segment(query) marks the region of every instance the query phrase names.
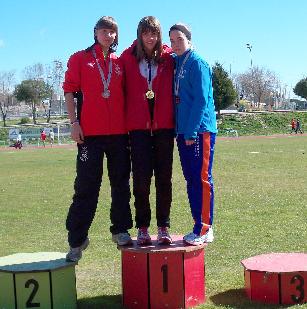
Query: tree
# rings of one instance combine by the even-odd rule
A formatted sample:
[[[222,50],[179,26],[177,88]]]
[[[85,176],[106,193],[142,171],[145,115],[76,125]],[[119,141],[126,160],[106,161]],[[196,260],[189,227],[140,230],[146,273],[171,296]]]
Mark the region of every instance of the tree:
[[[302,79],[295,85],[295,88],[293,90],[296,95],[301,97],[307,100],[307,77]]]
[[[42,100],[46,99],[50,93],[50,86],[46,84],[43,80],[28,79],[21,82],[21,84],[17,85],[15,89],[14,94],[16,97],[18,101],[25,101],[26,104],[31,104],[33,123],[36,124],[36,109],[38,104],[42,102]]]
[[[43,100],[49,97],[51,92],[50,87],[44,80],[44,67],[40,62],[31,66],[26,67],[23,72],[25,79],[20,84],[15,87],[14,93],[18,101],[25,101],[26,104],[30,104],[32,111],[32,116],[34,125],[36,122],[36,110],[38,105],[42,103]]]
[[[44,73],[44,68],[42,64],[40,63],[38,63],[31,66],[28,66],[23,70],[23,74],[25,78],[25,80],[39,80],[43,79]]]
[[[273,96],[271,94],[276,94],[279,88],[279,81],[276,75],[272,72],[264,68],[261,68],[257,66],[253,66],[255,67],[250,68],[247,72],[240,74],[236,77],[236,81],[240,89],[240,92],[244,94],[244,97],[248,99],[253,102],[259,102],[257,103],[263,102],[264,98]]]
[[[225,108],[236,102],[237,94],[231,79],[228,77],[228,73],[223,69],[222,65],[217,62],[216,62],[214,66],[213,67],[213,93],[216,110],[218,111],[218,114],[220,114],[220,110]]]
[[[52,108],[53,102],[54,97],[60,97],[60,99],[63,92],[63,91],[61,86],[63,81],[64,74],[63,65],[61,61],[59,60],[54,60],[51,66],[48,66],[46,69],[47,75],[46,79],[46,83],[50,86],[50,93],[48,110],[47,111],[46,106],[44,106],[46,114],[47,114],[47,122],[51,121],[50,120],[50,113]]]
[[[3,125],[6,126],[6,122],[7,114],[8,111],[10,106],[14,104],[13,89],[13,85],[15,77],[15,72],[13,71],[9,71],[11,72],[0,72],[0,109],[3,121]]]

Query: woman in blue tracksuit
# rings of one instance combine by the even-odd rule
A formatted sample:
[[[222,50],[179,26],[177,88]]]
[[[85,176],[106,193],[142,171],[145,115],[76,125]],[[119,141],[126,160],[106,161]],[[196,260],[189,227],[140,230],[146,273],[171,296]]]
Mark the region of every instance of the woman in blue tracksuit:
[[[184,242],[194,245],[197,245],[213,241],[213,231],[212,227],[214,203],[214,193],[212,173],[212,169],[215,141],[217,130],[216,117],[213,97],[212,80],[212,72],[209,66],[191,47],[191,33],[187,26],[183,24],[175,24],[170,29],[169,33],[172,49],[176,55],[175,60],[174,88],[176,117],[177,142],[183,173],[187,183],[187,191],[192,215],[195,223],[192,232],[184,236]]]

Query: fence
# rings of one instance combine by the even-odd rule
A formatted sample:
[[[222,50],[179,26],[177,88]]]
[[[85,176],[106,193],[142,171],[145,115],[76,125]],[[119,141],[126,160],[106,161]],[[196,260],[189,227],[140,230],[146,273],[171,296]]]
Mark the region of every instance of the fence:
[[[40,145],[40,136],[42,131],[44,130],[46,134],[48,139],[51,131],[55,132],[54,133],[54,139],[55,143],[62,144],[71,143],[70,134],[70,125],[66,123],[61,123],[49,124],[45,124],[35,125],[19,125],[13,126],[6,128],[4,128],[7,132],[1,136],[0,141],[0,146],[9,146],[17,140],[18,135],[21,135],[22,142],[24,146],[31,144],[32,145]]]

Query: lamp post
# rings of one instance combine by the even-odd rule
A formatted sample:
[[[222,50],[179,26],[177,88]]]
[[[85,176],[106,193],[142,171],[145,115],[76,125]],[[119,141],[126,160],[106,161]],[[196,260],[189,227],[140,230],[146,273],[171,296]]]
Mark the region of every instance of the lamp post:
[[[54,70],[56,85],[57,93],[59,94],[60,104],[59,108],[59,112],[62,117],[63,113],[63,108],[62,103],[63,105],[62,99],[62,95],[60,89],[60,85],[62,80],[63,72],[63,66],[61,61],[59,60],[54,60]]]
[[[252,52],[251,54],[252,50],[252,45],[248,43],[246,45],[249,50],[250,54],[250,58],[251,60],[250,59],[251,67],[251,69],[253,65],[252,62]]]
[[[52,75],[48,75],[47,77],[47,81],[48,89],[50,92],[49,94],[50,96],[48,104],[48,109],[47,122],[49,123],[51,116],[52,101],[53,95],[53,88]]]

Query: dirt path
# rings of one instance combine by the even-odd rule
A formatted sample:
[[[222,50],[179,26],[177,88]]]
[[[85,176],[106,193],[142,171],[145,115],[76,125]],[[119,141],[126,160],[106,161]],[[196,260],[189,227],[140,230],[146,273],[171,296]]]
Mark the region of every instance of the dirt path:
[[[306,137],[307,133],[302,133],[304,134],[278,134],[270,135],[264,136],[266,135],[252,136],[241,136],[237,137],[231,136],[226,137],[226,136],[217,137],[218,140],[232,140],[251,139],[255,139],[266,138],[264,139],[273,138],[284,138],[301,137]],[[24,151],[36,149],[57,148],[65,148],[72,149],[76,148],[76,144],[64,144],[58,145],[60,144],[54,144],[53,146],[49,145],[46,145],[46,147],[32,145],[34,146],[26,146],[21,149],[16,149],[13,147],[4,146],[6,147],[0,147],[0,151]]]
[[[4,146],[6,147],[0,147],[0,151],[24,151],[36,149],[51,149],[56,148],[54,149],[65,148],[69,148],[71,149],[76,148],[76,144],[54,144],[53,146],[49,145],[46,145],[46,147],[40,146],[31,145],[31,146],[28,145],[24,147],[21,148],[23,149],[16,149],[13,147]]]
[[[290,138],[294,137],[307,136],[307,133],[302,133],[304,134],[282,134],[264,135],[259,135],[255,136],[251,135],[247,136],[241,136],[237,137],[233,136],[225,136],[217,137],[217,139],[225,140],[238,139],[251,139],[268,138]]]

